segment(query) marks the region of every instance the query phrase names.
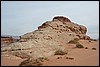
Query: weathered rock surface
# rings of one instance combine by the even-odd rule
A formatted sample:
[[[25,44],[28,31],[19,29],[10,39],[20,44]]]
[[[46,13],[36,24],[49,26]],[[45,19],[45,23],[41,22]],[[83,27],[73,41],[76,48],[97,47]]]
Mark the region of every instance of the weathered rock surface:
[[[52,21],[48,21],[44,23],[40,26],[37,28],[39,29],[32,32],[27,33],[22,36],[21,37],[20,41],[15,43],[11,43],[13,44],[9,45],[9,49],[5,47],[1,49],[3,50],[7,50],[12,51],[13,49],[13,53],[15,50],[15,52],[19,52],[24,53],[29,56],[31,57],[35,57],[38,58],[36,57],[46,56],[44,57],[52,55],[56,50],[60,49],[64,50],[65,48],[61,45],[66,45],[69,41],[75,39],[75,38],[89,40],[90,38],[90,37],[86,35],[87,29],[85,26],[81,25],[71,22],[72,21],[67,18],[62,16],[56,16],[58,17],[54,17]]]
[[[53,21],[57,19],[58,20],[62,22],[71,22],[71,20],[65,17],[61,16],[57,16],[53,18]]]

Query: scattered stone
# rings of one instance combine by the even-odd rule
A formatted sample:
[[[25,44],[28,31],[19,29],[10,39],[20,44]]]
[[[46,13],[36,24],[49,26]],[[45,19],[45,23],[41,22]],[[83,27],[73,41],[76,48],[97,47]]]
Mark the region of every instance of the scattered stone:
[[[88,47],[85,47],[85,49],[88,49]]]
[[[92,50],[96,50],[96,48],[92,48]]]
[[[70,57],[66,57],[66,59],[74,60],[74,58]]]
[[[62,57],[57,57],[57,59],[62,59]]]

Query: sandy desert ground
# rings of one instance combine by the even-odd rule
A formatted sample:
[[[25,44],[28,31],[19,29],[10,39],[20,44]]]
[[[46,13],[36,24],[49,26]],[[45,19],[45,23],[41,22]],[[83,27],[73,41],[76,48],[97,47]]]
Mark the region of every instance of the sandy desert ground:
[[[74,48],[75,46],[75,44],[68,44],[62,45],[66,47],[66,50],[64,51],[68,51],[68,54],[66,55],[53,55],[47,58],[50,60],[48,61],[44,60],[46,61],[42,62],[43,66],[99,66],[99,41],[93,41],[89,42],[89,40],[81,40],[79,41],[84,47],[84,48]],[[17,66],[24,60],[26,59],[15,58],[17,57],[11,56],[13,57],[9,56],[11,57],[7,56],[1,56],[1,66]],[[74,59],[66,59],[66,57],[72,58]],[[96,50],[91,49],[93,48],[96,48]],[[85,47],[89,47],[87,48],[89,49],[85,49]],[[62,57],[60,58],[58,60],[58,57]]]

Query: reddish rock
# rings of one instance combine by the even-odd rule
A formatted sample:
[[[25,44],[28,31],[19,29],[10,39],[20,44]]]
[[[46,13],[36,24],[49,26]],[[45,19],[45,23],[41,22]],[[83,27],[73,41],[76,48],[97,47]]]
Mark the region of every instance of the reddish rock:
[[[80,37],[78,38],[80,39],[88,40],[92,39],[88,36],[84,34],[77,34],[76,36]]]
[[[87,28],[85,26],[81,25],[80,26],[80,30],[82,34],[86,34],[87,30]]]
[[[57,16],[53,18],[53,21],[56,19],[62,22],[70,22],[72,21],[67,18],[62,16]]]
[[[13,42],[13,38],[11,37],[1,37],[1,43],[3,43],[8,44]]]
[[[10,36],[1,36],[1,44],[10,44],[18,41],[20,39],[16,39]]]

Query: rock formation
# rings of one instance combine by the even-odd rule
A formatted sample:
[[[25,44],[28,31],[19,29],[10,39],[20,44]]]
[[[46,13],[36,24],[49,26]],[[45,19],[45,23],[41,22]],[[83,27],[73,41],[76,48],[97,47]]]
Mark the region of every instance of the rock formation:
[[[31,57],[35,57],[38,58],[36,57],[46,56],[44,57],[54,54],[55,51],[59,49],[64,50],[65,48],[61,45],[66,45],[69,41],[75,39],[75,38],[80,39],[89,40],[90,38],[90,37],[86,35],[87,29],[85,26],[81,25],[71,22],[71,20],[65,17],[61,16],[58,16],[54,17],[52,21],[47,21],[40,26],[39,25],[38,29],[32,32],[27,33],[20,37],[22,38],[18,41],[20,42],[12,43],[13,44],[9,45],[9,49],[7,48],[2,48],[2,50],[12,50],[14,51],[10,53],[13,54],[15,52],[19,53],[18,52],[24,53],[29,56]]]
[[[11,36],[1,36],[1,44],[10,44],[18,41],[18,39],[16,39]]]
[[[53,21],[57,19],[58,20],[62,22],[70,22],[72,21],[67,18],[62,16],[57,16],[53,18]]]

